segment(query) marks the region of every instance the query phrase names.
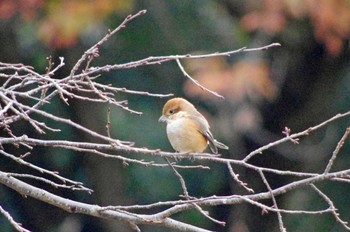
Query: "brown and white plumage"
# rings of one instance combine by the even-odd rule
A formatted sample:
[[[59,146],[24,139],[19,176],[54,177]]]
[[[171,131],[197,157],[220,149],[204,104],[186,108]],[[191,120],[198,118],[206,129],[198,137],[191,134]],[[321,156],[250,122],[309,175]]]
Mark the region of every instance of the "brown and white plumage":
[[[218,154],[218,148],[224,149],[228,149],[227,146],[215,140],[212,135],[210,131],[210,127],[207,121],[204,117],[191,103],[186,100],[182,98],[173,98],[166,103],[163,108],[163,113],[159,120],[167,123],[167,135],[170,142],[172,146],[176,151],[181,152],[203,152],[208,145],[213,153]]]

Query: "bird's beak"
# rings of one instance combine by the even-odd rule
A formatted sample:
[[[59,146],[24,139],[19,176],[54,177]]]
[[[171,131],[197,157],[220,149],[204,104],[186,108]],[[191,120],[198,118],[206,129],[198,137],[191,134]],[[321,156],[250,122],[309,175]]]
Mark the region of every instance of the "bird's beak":
[[[167,119],[166,118],[163,114],[159,119],[158,121],[161,122],[166,122]]]

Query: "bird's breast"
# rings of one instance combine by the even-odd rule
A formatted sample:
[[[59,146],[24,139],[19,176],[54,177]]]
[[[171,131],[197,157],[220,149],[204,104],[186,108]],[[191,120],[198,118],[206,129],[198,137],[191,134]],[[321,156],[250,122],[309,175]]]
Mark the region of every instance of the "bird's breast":
[[[190,119],[186,118],[179,118],[168,122],[167,127],[167,135],[170,142],[172,146],[176,151],[181,152],[203,152],[207,146],[207,140],[200,131],[197,124]]]

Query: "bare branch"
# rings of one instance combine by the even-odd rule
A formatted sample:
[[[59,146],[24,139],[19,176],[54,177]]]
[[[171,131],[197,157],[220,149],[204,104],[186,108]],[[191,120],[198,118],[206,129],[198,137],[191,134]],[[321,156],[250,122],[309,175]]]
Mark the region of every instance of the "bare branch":
[[[132,223],[136,225],[143,224],[151,224],[155,226],[161,226],[166,227],[172,229],[183,231],[204,232],[208,232],[208,230],[203,229],[184,223],[168,218],[164,218],[160,220],[156,215],[139,215],[130,213],[126,213],[122,211],[115,211],[109,210],[101,211],[101,207],[96,205],[91,205],[67,199],[53,194],[39,188],[37,188],[8,175],[4,172],[0,172],[0,182],[3,184],[25,196],[29,196],[55,206],[62,209],[66,210],[67,212],[85,214],[97,217],[109,219],[117,219],[126,223]]]
[[[180,71],[198,87],[222,99],[222,95],[203,86],[188,74],[182,64],[183,59],[196,59],[223,56],[230,56],[238,53],[260,51],[281,45],[276,43],[257,48],[241,48],[236,50],[199,55],[187,54],[183,55],[153,56],[120,64],[111,64],[95,67],[91,66],[94,59],[99,56],[99,48],[112,36],[124,28],[129,22],[147,12],[143,10],[125,18],[118,27],[110,31],[98,42],[85,52],[75,64],[69,75],[60,79],[55,75],[65,64],[62,56],[57,66],[49,57],[47,71],[41,75],[32,67],[21,64],[0,63],[0,77],[4,83],[0,88],[0,125],[6,133],[5,137],[0,137],[0,155],[15,161],[42,174],[47,174],[50,179],[34,174],[0,172],[0,183],[23,195],[32,197],[72,213],[79,213],[101,218],[118,220],[126,223],[135,231],[141,231],[140,225],[162,226],[174,230],[199,232],[208,230],[172,219],[173,215],[193,209],[196,210],[208,220],[223,226],[225,222],[214,218],[204,209],[221,205],[249,204],[268,212],[273,212],[277,214],[280,231],[286,231],[283,222],[282,214],[310,214],[314,215],[332,213],[336,219],[344,228],[349,229],[346,222],[341,220],[330,198],[313,184],[326,181],[350,183],[350,169],[331,172],[333,164],[350,132],[349,127],[338,143],[323,173],[317,173],[283,170],[258,166],[249,163],[250,159],[268,149],[286,142],[299,143],[299,139],[341,118],[349,116],[350,112],[339,114],[317,125],[297,133],[291,133],[292,129],[285,127],[283,133],[285,137],[254,150],[241,160],[232,159],[205,153],[175,153],[135,146],[132,141],[124,141],[111,137],[110,108],[107,114],[106,132],[99,133],[67,118],[62,117],[56,112],[47,111],[42,107],[56,99],[62,100],[68,107],[71,99],[83,102],[92,102],[118,108],[128,113],[143,114],[136,109],[129,109],[127,100],[117,98],[119,93],[141,95],[160,98],[172,96],[172,94],[163,94],[127,89],[97,82],[103,73],[124,69],[175,61]],[[56,188],[61,188],[92,193],[91,189],[84,187],[82,183],[60,176],[58,172],[45,169],[29,162],[27,158],[34,146],[58,148],[80,152],[106,159],[118,160],[126,165],[133,164],[141,165],[145,168],[162,167],[170,167],[180,183],[183,194],[178,199],[141,205],[100,206],[71,200],[46,191],[24,182],[30,179],[41,182]],[[234,181],[249,193],[245,195],[215,196],[215,195],[198,198],[190,196],[184,179],[177,169],[200,169],[209,170],[213,163],[227,168]],[[277,208],[276,197],[296,189],[311,185],[330,207],[322,210],[293,210]],[[77,141],[59,140],[50,138],[21,135],[11,125],[20,120],[34,129],[36,134],[44,134],[51,130],[54,137],[59,132],[62,125],[84,133],[88,140]],[[268,191],[257,193],[238,177],[240,176],[233,171],[235,166],[258,173]],[[266,172],[274,175],[296,177],[284,185],[273,189],[265,177]],[[4,149],[8,144],[31,151],[17,157]],[[178,162],[169,162],[170,158],[191,160],[199,163],[205,160],[206,164],[182,165]],[[6,211],[0,208],[0,210],[15,228],[21,228]],[[270,198],[274,206],[268,206],[260,202]],[[167,161],[159,161],[160,157]],[[94,140],[99,142],[89,142]]]

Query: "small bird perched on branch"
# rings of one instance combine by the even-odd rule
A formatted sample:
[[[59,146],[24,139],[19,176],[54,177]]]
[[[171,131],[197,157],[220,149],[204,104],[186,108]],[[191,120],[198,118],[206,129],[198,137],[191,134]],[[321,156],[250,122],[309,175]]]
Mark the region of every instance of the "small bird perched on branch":
[[[205,118],[191,103],[186,100],[182,98],[173,98],[166,102],[163,108],[162,115],[159,119],[159,122],[167,122],[167,127],[166,129],[168,138],[173,148],[178,152],[202,152],[206,149],[208,145],[213,153],[216,154],[218,153],[218,148],[223,149],[228,149],[228,147],[214,139],[210,131],[210,126]]]

